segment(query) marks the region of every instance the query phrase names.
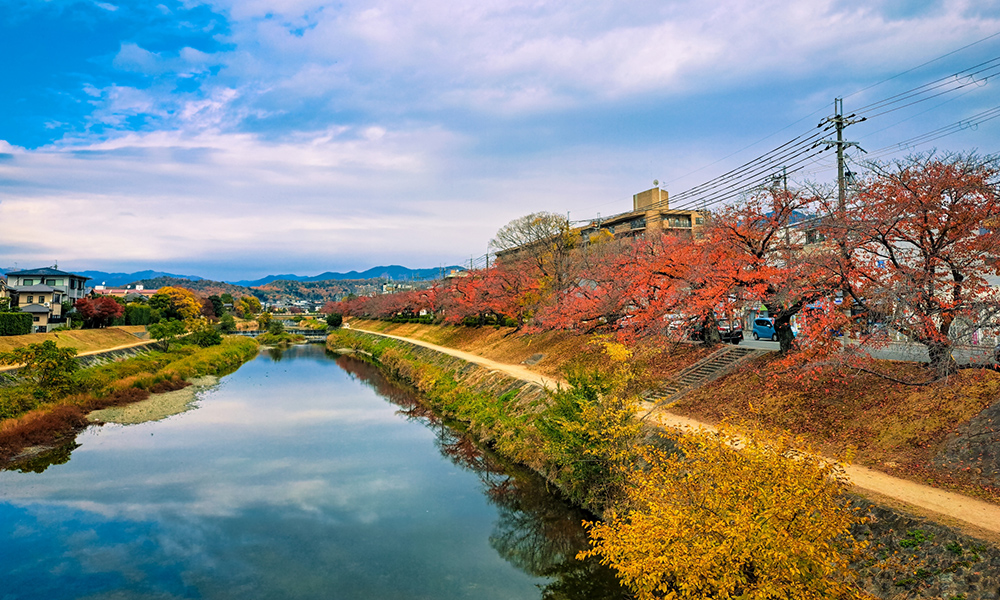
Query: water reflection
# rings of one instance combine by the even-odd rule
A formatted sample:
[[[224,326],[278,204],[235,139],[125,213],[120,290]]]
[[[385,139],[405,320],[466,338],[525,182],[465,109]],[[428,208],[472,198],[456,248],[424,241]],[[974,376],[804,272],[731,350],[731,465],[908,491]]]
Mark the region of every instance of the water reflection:
[[[198,408],[154,423],[91,428],[77,439],[78,448],[41,473],[0,472],[0,560],[5,572],[0,588],[2,600],[105,598],[376,598],[411,599],[620,598],[607,572],[571,558],[582,539],[578,524],[585,516],[562,508],[566,521],[557,521],[559,501],[544,494],[544,483],[480,450],[417,404],[414,396],[365,371],[364,380],[391,404],[357,382],[366,366],[355,362],[350,375],[315,346],[286,349],[280,363],[266,353],[199,395]]]
[[[399,413],[408,419],[420,422],[436,433],[435,442],[440,452],[454,464],[477,475],[482,485],[484,494],[498,510],[498,518],[489,539],[490,546],[513,566],[529,575],[554,579],[542,588],[543,598],[573,600],[624,598],[627,594],[617,581],[612,571],[593,559],[582,561],[576,559],[576,554],[587,547],[587,535],[581,524],[583,520],[594,520],[594,515],[572,506],[535,473],[505,459],[483,447],[457,423],[446,421],[420,401],[415,391],[390,383],[373,365],[345,356],[336,359],[339,365],[399,408]]]

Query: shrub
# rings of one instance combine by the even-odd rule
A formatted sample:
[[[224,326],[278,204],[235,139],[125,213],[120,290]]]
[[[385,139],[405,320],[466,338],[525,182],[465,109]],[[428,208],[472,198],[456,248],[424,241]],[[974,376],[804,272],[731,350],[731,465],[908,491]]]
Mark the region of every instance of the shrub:
[[[861,546],[848,531],[858,519],[842,498],[848,484],[838,467],[810,453],[797,452],[788,437],[745,433],[739,437],[703,431],[678,435],[674,453],[646,447],[642,462],[627,468],[627,501],[605,514],[606,522],[588,525],[593,548],[580,557],[600,555],[635,593],[638,600],[728,598],[752,600],[860,597],[843,581],[850,562]]]
[[[36,398],[47,399],[63,396],[70,392],[74,384],[72,374],[78,367],[75,357],[77,351],[72,348],[59,348],[51,339],[38,344],[31,344],[25,347],[15,349],[10,352],[0,354],[0,364],[15,365],[23,365],[18,372],[19,377],[26,379],[34,386],[33,392]]]
[[[0,314],[0,336],[26,335],[31,333],[33,320],[31,315],[27,313],[15,312],[5,312]]]
[[[219,328],[221,332],[226,333],[231,333],[237,330],[236,325],[234,317],[230,313],[225,313],[221,318],[219,322]]]
[[[328,328],[333,328],[333,329],[341,327],[343,320],[342,314],[334,312],[326,316],[326,321]]]
[[[207,347],[222,344],[222,336],[220,332],[210,327],[205,328],[201,328],[195,331],[188,336],[189,340],[201,347]]]

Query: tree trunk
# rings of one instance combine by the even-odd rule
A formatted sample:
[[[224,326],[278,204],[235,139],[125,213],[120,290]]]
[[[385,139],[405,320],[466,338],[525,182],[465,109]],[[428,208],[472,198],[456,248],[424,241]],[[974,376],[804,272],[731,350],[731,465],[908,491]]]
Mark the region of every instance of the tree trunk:
[[[950,343],[946,342],[927,343],[928,354],[930,359],[930,367],[935,373],[937,378],[943,378],[956,373],[959,368],[951,353],[952,347]]]
[[[791,315],[783,315],[779,314],[775,319],[775,330],[778,336],[778,340],[780,345],[780,353],[785,354],[791,350],[794,337],[790,324]]]
[[[708,346],[712,346],[721,343],[721,338],[718,329],[717,321],[713,314],[703,318],[702,327],[703,343]]]

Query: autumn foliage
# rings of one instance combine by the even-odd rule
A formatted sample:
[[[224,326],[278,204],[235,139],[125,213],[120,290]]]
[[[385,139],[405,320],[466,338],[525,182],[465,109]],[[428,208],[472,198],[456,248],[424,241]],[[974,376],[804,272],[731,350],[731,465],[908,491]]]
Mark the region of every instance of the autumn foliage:
[[[502,250],[489,268],[468,271],[424,290],[348,299],[325,308],[345,315],[394,320],[431,319],[470,325],[508,325],[532,329],[608,330],[624,338],[654,335],[681,339],[701,330],[707,343],[717,342],[716,321],[737,319],[764,309],[774,322],[789,367],[835,360],[846,363],[865,361],[863,349],[889,342],[870,333],[891,331],[928,348],[935,377],[945,376],[957,369],[950,350],[978,330],[999,329],[1000,297],[988,277],[1000,275],[1000,235],[997,187],[1000,174],[996,159],[965,155],[938,157],[932,153],[891,164],[873,164],[854,189],[844,211],[830,191],[763,189],[714,212],[700,239],[652,231],[638,237],[583,236],[553,215],[538,213],[517,219],[501,229],[493,245]],[[792,320],[796,319],[799,333],[793,337]],[[865,344],[845,344],[845,340],[859,340]]]
[[[109,296],[102,296],[95,298],[82,298],[76,301],[74,305],[77,310],[83,318],[87,328],[99,328],[106,327],[112,323],[115,319],[121,317],[124,313],[125,307],[114,298]]]
[[[644,451],[644,465],[629,466],[627,500],[622,506],[606,513],[604,522],[589,524],[593,548],[580,556],[598,556],[614,569],[640,600],[706,598],[759,600],[857,597],[846,581],[849,564],[861,545],[850,536],[849,528],[858,518],[841,497],[848,483],[834,464],[809,454],[798,453],[788,437],[751,435],[745,432],[739,436],[701,431],[678,436],[671,452],[648,447]]]

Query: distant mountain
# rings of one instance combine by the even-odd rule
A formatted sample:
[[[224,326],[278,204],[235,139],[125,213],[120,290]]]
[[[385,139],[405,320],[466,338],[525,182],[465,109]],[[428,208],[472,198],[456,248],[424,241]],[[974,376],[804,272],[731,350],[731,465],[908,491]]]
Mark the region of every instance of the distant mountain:
[[[178,275],[164,272],[148,270],[131,273],[110,273],[99,271],[75,271],[76,274],[92,278],[88,283],[90,286],[97,285],[105,285],[108,287],[119,287],[143,280],[147,280],[162,277],[192,281],[199,281],[204,279],[198,276]]]
[[[228,282],[233,284],[248,287],[263,286],[275,281],[287,281],[312,282],[338,280],[360,280],[380,278],[385,278],[395,281],[418,281],[438,278],[452,270],[463,270],[463,267],[455,265],[439,268],[412,269],[398,265],[374,267],[361,272],[351,271],[346,273],[332,272],[327,272],[314,276],[301,276],[292,274],[270,275],[257,280],[247,280]]]

